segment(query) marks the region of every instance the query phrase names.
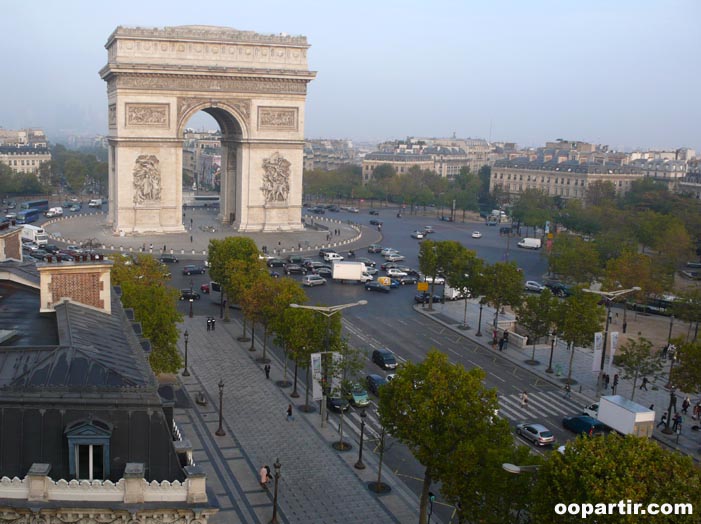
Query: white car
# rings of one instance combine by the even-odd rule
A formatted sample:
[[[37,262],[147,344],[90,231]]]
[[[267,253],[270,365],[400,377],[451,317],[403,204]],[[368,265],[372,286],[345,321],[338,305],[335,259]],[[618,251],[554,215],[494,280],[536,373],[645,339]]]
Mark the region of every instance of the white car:
[[[391,268],[386,271],[387,276],[395,278],[400,277],[408,276],[408,274],[407,273],[396,268]]]
[[[424,233],[418,230],[415,230],[411,235],[412,238],[417,239],[423,239],[424,237]]]
[[[395,262],[404,261],[406,258],[402,255],[398,253],[391,253],[387,255],[386,254],[385,259],[389,262]]]
[[[380,253],[383,256],[385,256],[391,253],[398,253],[398,251],[396,249],[388,247],[386,247],[382,249]]]
[[[524,287],[526,291],[529,291],[538,293],[542,292],[545,288],[543,285],[535,281],[526,281]]]
[[[596,419],[598,415],[599,403],[598,405],[598,402],[589,405],[584,408],[582,414],[585,415],[589,416]]]
[[[343,256],[337,253],[325,253],[324,256],[324,260],[328,262],[338,261],[342,261],[344,258]]]
[[[436,276],[435,280],[435,284],[440,285],[446,284],[445,283],[445,278],[441,276]],[[433,281],[433,277],[429,276],[426,276],[422,277],[422,281],[424,281],[430,283],[434,283]]]
[[[472,238],[478,239],[482,237],[482,236],[481,232],[477,231],[474,231],[471,236],[472,236]]]
[[[327,283],[326,279],[318,275],[305,275],[302,280],[302,284],[305,286],[311,287],[319,285],[323,285]]]

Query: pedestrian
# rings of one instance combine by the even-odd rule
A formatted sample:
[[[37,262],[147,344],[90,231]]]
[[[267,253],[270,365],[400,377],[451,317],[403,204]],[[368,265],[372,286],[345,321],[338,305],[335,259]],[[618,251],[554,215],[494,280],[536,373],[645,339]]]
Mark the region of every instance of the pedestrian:
[[[211,320],[211,328],[213,332],[215,329],[216,321],[214,317],[212,317]]]
[[[262,487],[267,490],[267,485],[270,481],[269,466],[265,465],[259,470],[261,488]]]
[[[648,391],[647,387],[648,381],[647,377],[643,377],[641,385],[638,389]]]
[[[294,420],[293,413],[292,405],[290,404],[289,403],[286,412],[286,419],[288,422],[292,420]]]
[[[658,423],[656,427],[658,428],[661,426],[666,426],[667,420],[667,414],[666,412],[662,414],[662,416],[661,421]]]
[[[627,323],[628,322],[624,321],[622,327],[622,332],[625,334],[627,330]]]
[[[650,411],[654,411],[654,403],[650,405],[649,408]]]
[[[694,419],[699,419],[699,417],[701,413],[701,403],[697,403],[694,407],[692,417]]]
[[[504,344],[507,349],[508,349],[509,334],[510,334],[508,330],[505,330],[503,334]]]
[[[690,397],[688,396],[686,396],[682,403],[682,413],[686,414],[684,415],[688,414],[688,408],[689,408],[691,404]]]
[[[520,396],[521,407],[525,409],[528,409],[528,395],[526,391],[523,391]]]
[[[677,413],[677,397],[675,392],[673,390],[670,396],[670,402],[671,406],[675,413]]]
[[[207,317],[207,331],[211,331],[211,317]]]
[[[564,387],[565,393],[565,398],[571,398],[571,387],[569,383],[566,383]]]
[[[264,371],[266,376],[266,379],[270,379],[270,374],[271,368],[270,364],[266,364],[264,367]]]
[[[503,337],[499,340],[498,345],[498,347],[500,352],[503,351],[504,346],[505,342],[505,338]]]
[[[190,239],[191,244],[193,241],[193,237],[191,234]]]
[[[608,374],[604,374],[603,380],[604,378],[604,384],[605,388],[603,389],[608,389],[610,380],[610,378]]]
[[[615,374],[613,380],[612,390],[612,394],[616,395],[615,394],[618,385],[619,379],[619,375],[617,374]]]
[[[616,323],[618,323],[619,315],[618,313],[615,313],[615,319],[614,323],[618,324]]]
[[[166,251],[166,246],[164,243],[163,249],[163,253],[167,252]]]
[[[682,421],[682,417],[680,413],[676,413],[673,418],[673,425],[672,429],[675,433],[679,427],[680,430],[682,428],[680,428]]]
[[[661,352],[661,358],[666,360],[669,348],[669,344],[668,344],[664,346]]]
[[[150,251],[153,251],[153,245],[151,242],[149,247]]]

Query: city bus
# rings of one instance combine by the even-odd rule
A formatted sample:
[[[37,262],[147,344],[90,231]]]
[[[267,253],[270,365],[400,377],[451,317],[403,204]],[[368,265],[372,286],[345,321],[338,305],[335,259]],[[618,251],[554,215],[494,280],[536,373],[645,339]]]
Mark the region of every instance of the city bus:
[[[628,307],[632,310],[649,314],[654,314],[658,315],[669,316],[673,314],[676,305],[678,308],[679,297],[669,294],[656,295],[658,296],[650,295],[645,299],[638,301],[628,301]]]
[[[27,210],[21,211],[17,214],[16,221],[17,224],[26,224],[34,222],[39,219],[40,215],[40,211],[36,209],[29,209]]]
[[[47,211],[49,208],[49,201],[46,199],[39,200],[35,200],[23,202],[20,207],[21,210],[26,210],[35,209],[39,211]]]
[[[219,207],[220,203],[220,196],[217,194],[213,195],[197,195],[186,198],[183,207]]]

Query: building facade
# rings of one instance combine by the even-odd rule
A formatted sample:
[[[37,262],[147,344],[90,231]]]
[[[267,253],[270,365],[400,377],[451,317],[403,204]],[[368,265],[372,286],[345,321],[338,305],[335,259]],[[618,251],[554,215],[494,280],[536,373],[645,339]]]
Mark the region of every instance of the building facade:
[[[48,148],[29,145],[2,145],[0,148],[0,162],[8,166],[14,171],[21,173],[30,173],[38,175],[42,164],[50,162],[52,158],[51,153]]]

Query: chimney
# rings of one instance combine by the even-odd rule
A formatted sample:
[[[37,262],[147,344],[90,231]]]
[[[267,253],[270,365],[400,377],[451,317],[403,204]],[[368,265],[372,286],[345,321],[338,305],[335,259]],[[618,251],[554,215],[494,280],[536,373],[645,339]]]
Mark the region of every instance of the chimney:
[[[52,257],[52,262],[43,262],[37,263],[37,268],[40,274],[40,313],[53,312],[55,305],[67,299],[74,302],[97,309],[106,313],[111,314],[111,270],[112,262],[104,259],[103,255],[88,255],[81,257],[81,261],[67,262],[60,262]]]
[[[22,262],[21,237],[21,227],[15,227],[15,223],[13,219],[12,221],[0,222],[0,262],[11,260]]]

